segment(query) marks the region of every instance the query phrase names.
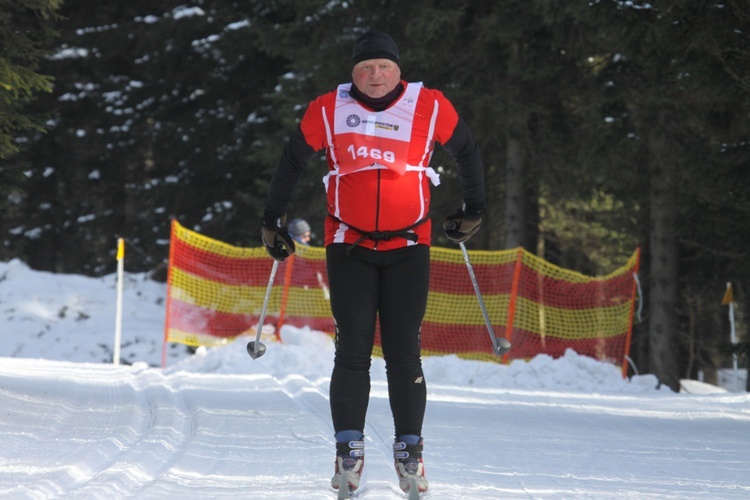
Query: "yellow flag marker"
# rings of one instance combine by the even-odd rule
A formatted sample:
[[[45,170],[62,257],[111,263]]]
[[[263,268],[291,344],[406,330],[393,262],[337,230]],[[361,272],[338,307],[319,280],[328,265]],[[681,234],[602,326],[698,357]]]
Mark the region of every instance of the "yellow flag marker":
[[[118,261],[122,260],[124,258],[125,250],[124,239],[119,237],[118,242],[118,246],[117,250],[116,259]]]
[[[121,340],[122,312],[123,292],[124,259],[125,247],[123,238],[118,238],[118,243],[116,259],[117,261],[117,288],[115,328],[115,337],[113,355],[113,363],[118,366],[120,362]]]
[[[722,305],[728,305],[735,301],[733,301],[733,289],[731,283],[727,283],[727,287],[726,291],[722,300]]]

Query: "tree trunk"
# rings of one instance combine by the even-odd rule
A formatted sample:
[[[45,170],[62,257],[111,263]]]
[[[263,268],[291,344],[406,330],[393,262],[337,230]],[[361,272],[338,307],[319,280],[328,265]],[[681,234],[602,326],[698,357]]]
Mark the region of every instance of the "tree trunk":
[[[532,192],[530,188],[530,156],[527,145],[531,143],[527,124],[528,113],[524,104],[524,94],[521,83],[511,76],[506,85],[508,111],[506,137],[506,173],[505,248],[509,249],[521,246],[532,252],[536,252],[535,243],[536,226],[532,229],[532,225],[537,218],[531,212],[536,203],[531,200]],[[521,50],[518,44],[513,44],[510,51],[508,64],[510,75],[517,74],[522,66]]]
[[[525,230],[527,225],[528,215],[526,209],[528,205],[526,198],[527,194],[524,178],[524,171],[526,167],[524,159],[523,148],[519,140],[509,137],[507,144],[506,177],[505,248],[515,248],[519,246],[524,246],[525,238]]]
[[[678,242],[675,228],[677,176],[674,156],[670,155],[669,138],[665,133],[663,119],[652,123],[648,137],[650,187],[650,292],[649,309],[650,371],[658,377],[660,383],[665,384],[675,391],[679,391],[678,348],[677,341],[678,318],[676,309],[678,294]]]

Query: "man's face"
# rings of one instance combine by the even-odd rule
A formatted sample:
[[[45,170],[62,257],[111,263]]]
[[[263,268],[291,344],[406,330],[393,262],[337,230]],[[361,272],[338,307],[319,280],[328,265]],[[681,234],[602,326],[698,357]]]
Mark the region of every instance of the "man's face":
[[[363,93],[369,97],[374,98],[383,97],[393,90],[399,83],[401,74],[399,66],[393,61],[386,59],[370,59],[359,62],[355,65],[352,72],[352,79],[356,87]]]

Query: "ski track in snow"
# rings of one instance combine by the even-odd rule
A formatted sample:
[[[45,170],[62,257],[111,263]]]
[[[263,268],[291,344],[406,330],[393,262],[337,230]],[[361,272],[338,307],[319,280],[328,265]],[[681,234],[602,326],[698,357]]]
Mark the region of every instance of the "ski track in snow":
[[[6,359],[0,365],[1,420],[0,496],[4,498],[301,498],[335,498],[328,485],[333,468],[333,442],[327,397],[328,379],[290,375],[197,373],[159,370],[140,365],[128,367],[64,362]],[[426,428],[426,467],[433,499],[496,498],[746,498],[750,496],[748,433],[750,422],[750,401],[747,395],[685,396],[656,393],[643,395],[565,393],[551,391],[460,387],[436,384],[430,387]],[[391,458],[392,424],[385,382],[374,380],[366,430],[365,488],[357,497],[376,499],[405,498],[399,491]]]

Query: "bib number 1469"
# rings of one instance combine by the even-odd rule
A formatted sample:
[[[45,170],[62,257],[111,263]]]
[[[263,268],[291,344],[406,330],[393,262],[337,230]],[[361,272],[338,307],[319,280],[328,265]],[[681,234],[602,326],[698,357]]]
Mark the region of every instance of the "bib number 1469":
[[[357,157],[364,158],[371,158],[375,160],[383,160],[392,164],[395,160],[395,153],[391,151],[382,151],[376,148],[369,148],[365,146],[361,146],[355,149],[354,145],[348,145],[347,151],[352,155],[352,159],[356,159]]]

